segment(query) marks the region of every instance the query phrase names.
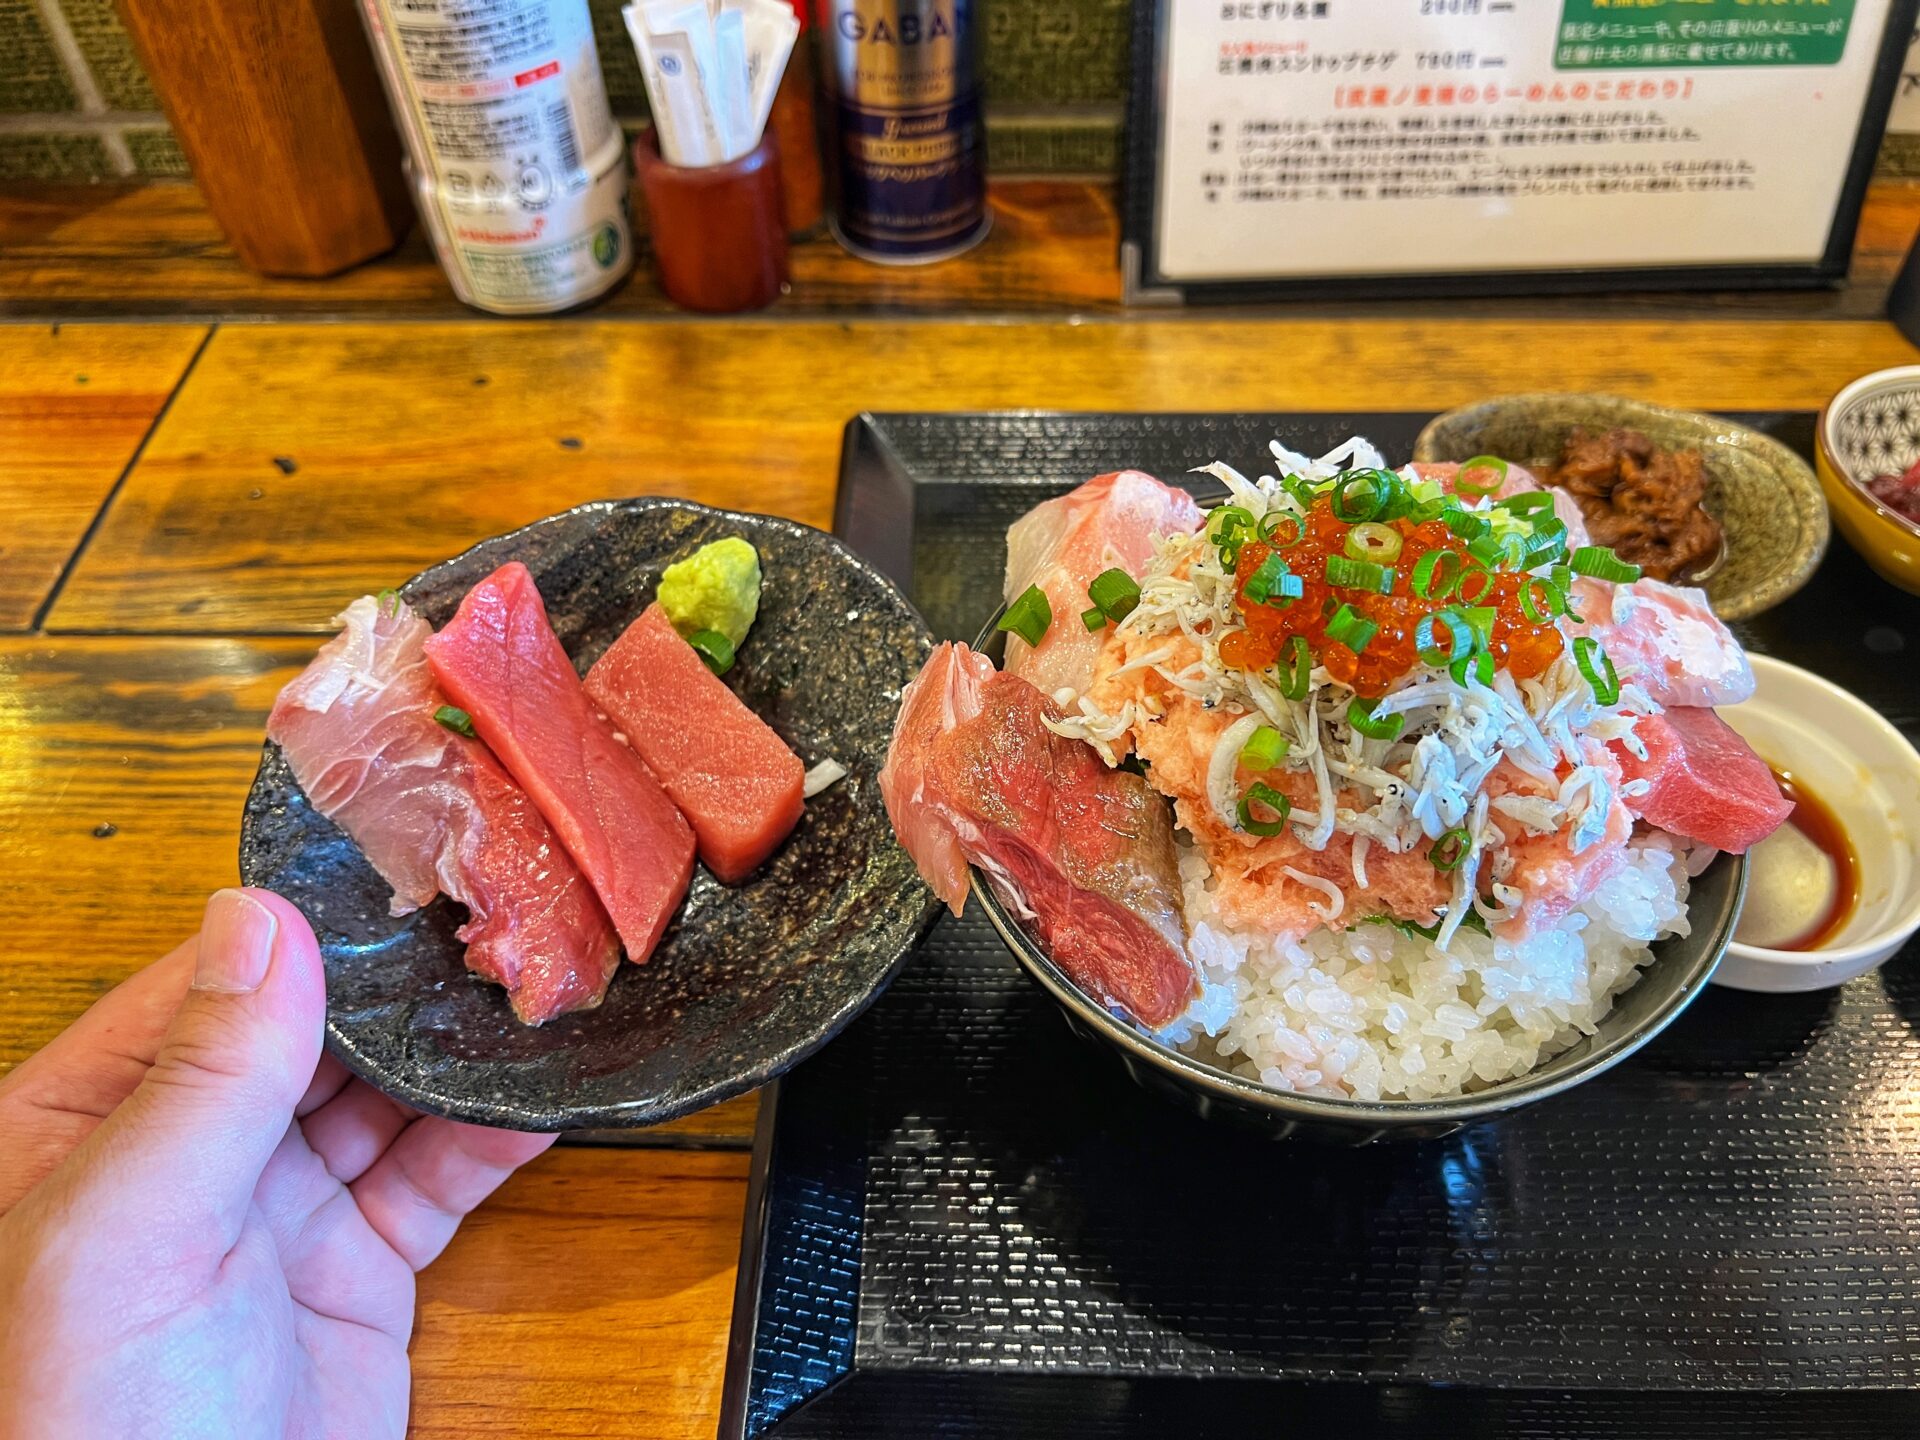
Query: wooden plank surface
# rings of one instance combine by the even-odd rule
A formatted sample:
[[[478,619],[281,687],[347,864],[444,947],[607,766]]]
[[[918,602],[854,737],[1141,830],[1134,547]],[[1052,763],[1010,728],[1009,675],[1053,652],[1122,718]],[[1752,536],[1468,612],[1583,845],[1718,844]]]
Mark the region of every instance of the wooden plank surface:
[[[412,1440],[569,1440],[573,1437],[633,1436],[653,1440],[711,1440],[715,1433],[748,1167],[745,1153],[554,1149],[514,1178],[467,1222],[443,1256],[420,1276],[418,1317],[413,1346]]]
[[[455,299],[419,228],[393,254],[322,283],[254,276],[238,264],[193,185],[150,184],[138,186],[19,186],[0,196],[0,313],[51,318],[325,316],[391,319],[474,316]],[[825,237],[795,246],[792,292],[769,313],[779,317],[874,312],[1115,313],[1121,309],[1118,212],[1113,185],[1098,180],[1018,179],[990,183],[996,225],[983,247],[954,262],[924,267],[882,267],[855,260]],[[1455,315],[1469,306],[1477,316],[1662,316],[1734,312],[1832,318],[1868,318],[1881,313],[1887,286],[1920,226],[1920,185],[1890,178],[1871,186],[1857,237],[1851,282],[1840,289],[1785,293],[1717,291],[1656,295],[1626,291],[1603,297],[1319,303],[1302,301],[1268,314]],[[675,313],[654,284],[644,251],[633,278],[592,313],[603,316],[643,316]]]
[[[354,595],[384,587],[478,540],[583,501],[633,493],[673,493],[828,525],[843,422],[860,409],[1210,409],[1441,408],[1508,390],[1602,388],[1689,407],[1816,406],[1861,372],[1915,359],[1917,351],[1886,325],[1845,322],[1639,322],[1245,321],[1184,319],[1156,324],[738,323],[226,327],[216,334],[49,616],[49,630],[316,632]]]
[[[420,226],[392,254],[322,283],[257,276],[240,267],[193,186],[176,183],[129,187],[19,187],[0,197],[0,252],[12,262],[0,269],[0,311],[53,318],[90,315],[237,318],[266,315],[359,316],[387,318],[471,317],[477,314],[456,300]],[[1043,311],[1118,306],[1117,217],[1111,186],[1087,181],[1039,180],[994,183],[995,225],[989,242],[958,264],[889,268],[855,260],[828,237],[797,244],[791,254],[792,289],[775,313],[815,315],[864,308],[929,312],[974,307]],[[659,291],[644,249],[631,279],[594,310],[597,315],[670,315],[678,313]]]
[[[26,630],[206,334],[205,326],[0,326],[0,630]]]

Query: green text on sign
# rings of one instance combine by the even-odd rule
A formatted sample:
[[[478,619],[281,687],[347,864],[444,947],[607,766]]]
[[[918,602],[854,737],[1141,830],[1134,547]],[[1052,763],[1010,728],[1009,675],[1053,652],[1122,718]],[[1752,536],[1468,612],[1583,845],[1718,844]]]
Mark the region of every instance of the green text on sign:
[[[1555,48],[1554,67],[1563,70],[1603,70],[1653,68],[1698,68],[1836,64],[1842,56],[1856,0],[1565,0]]]

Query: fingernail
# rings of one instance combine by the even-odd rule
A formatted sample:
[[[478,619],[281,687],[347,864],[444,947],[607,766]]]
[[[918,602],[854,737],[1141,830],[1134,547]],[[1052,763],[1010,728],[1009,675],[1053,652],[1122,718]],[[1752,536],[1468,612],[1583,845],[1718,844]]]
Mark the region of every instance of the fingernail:
[[[222,889],[209,898],[199,938],[192,989],[246,994],[257,989],[267,976],[279,922],[274,912],[241,889]]]

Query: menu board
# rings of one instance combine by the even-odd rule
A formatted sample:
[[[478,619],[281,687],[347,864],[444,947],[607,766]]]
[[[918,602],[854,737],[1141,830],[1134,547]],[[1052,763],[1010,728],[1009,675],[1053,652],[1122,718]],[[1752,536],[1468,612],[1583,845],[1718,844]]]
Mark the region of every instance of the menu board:
[[[1130,285],[1182,293],[1263,282],[1480,276],[1488,289],[1577,275],[1587,284],[1622,273],[1651,284],[1724,283],[1732,271],[1773,283],[1828,280],[1843,273],[1861,196],[1914,23],[1915,0],[1161,0],[1148,4],[1137,36],[1129,215]]]

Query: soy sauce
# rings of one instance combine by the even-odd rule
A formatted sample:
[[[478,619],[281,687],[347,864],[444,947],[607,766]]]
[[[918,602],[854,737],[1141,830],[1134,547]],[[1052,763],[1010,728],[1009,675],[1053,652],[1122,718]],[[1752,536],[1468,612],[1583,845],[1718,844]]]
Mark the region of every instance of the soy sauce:
[[[1834,812],[1787,770],[1772,770],[1784,796],[1794,807],[1785,825],[1754,848],[1747,904],[1736,935],[1744,943],[1782,951],[1814,951],[1831,942],[1851,916],[1859,900],[1859,865],[1851,843]]]

